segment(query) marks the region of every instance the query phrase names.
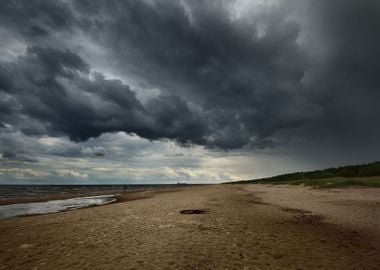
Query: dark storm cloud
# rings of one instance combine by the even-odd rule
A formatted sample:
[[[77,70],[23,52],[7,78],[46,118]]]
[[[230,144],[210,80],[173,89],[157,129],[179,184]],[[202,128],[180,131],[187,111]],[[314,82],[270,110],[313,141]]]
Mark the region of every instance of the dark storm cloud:
[[[19,127],[25,133],[39,133],[41,130],[29,130],[30,127],[24,128],[24,118],[31,118],[45,126],[46,132],[62,132],[68,134],[74,139],[86,139],[92,136],[98,136],[104,131],[124,128],[130,131],[134,131],[142,120],[137,117],[144,114],[141,105],[127,86],[122,85],[119,81],[106,80],[100,75],[96,74],[94,80],[88,79],[88,67],[79,56],[68,50],[64,51],[48,48],[31,47],[27,50],[26,54],[18,58],[16,62],[3,64],[1,69],[3,72],[2,76],[5,80],[11,80],[12,84],[1,89],[19,106],[14,105],[8,109],[5,103],[4,108],[13,112],[13,116],[5,113],[3,121]]]
[[[115,131],[124,131],[134,133],[150,139],[171,138],[176,139],[183,144],[193,140],[200,134],[204,133],[205,124],[189,108],[183,100],[176,96],[160,96],[151,100],[145,107],[137,100],[133,91],[126,85],[117,80],[108,80],[98,73],[92,74],[91,80],[88,71],[88,67],[79,56],[68,50],[64,51],[50,48],[33,47],[27,49],[26,55],[20,56],[16,62],[2,64],[0,73],[4,83],[1,89],[4,96],[4,101],[1,108],[7,113],[1,115],[1,121],[19,128],[23,133],[33,135],[42,135],[46,133],[56,135],[68,134],[73,140],[83,140],[97,136],[104,132]],[[31,120],[41,124],[36,126],[26,124]]]
[[[316,38],[314,44],[315,50],[324,52],[316,52],[318,58],[314,59],[307,71],[307,77],[303,80],[310,90],[310,99],[321,107],[324,117],[314,123],[306,132],[305,137],[314,137],[319,140],[330,141],[342,147],[375,149],[380,146],[376,137],[380,136],[380,130],[377,125],[373,125],[380,114],[380,109],[378,105],[380,100],[380,79],[378,75],[380,71],[380,36],[376,34],[380,24],[380,3],[376,1],[343,1],[315,1],[313,7],[317,13],[312,18]]]
[[[229,12],[232,5],[228,2],[204,2],[198,1],[186,2],[188,10],[178,1],[160,1],[149,4],[141,1],[123,2],[119,5],[108,5],[102,2],[87,2],[87,6],[80,2],[80,10],[94,10],[109,15],[115,13],[117,8],[123,10],[115,19],[102,25],[105,31],[102,39],[106,46],[110,46],[121,60],[119,68],[123,70],[123,63],[129,61],[134,62],[133,71],[153,85],[159,85],[166,93],[178,95],[189,101],[201,106],[203,115],[208,119],[211,132],[194,134],[190,141],[203,142],[209,146],[217,146],[225,148],[238,148],[248,144],[262,144],[271,136],[279,129],[297,126],[320,116],[318,105],[312,104],[305,94],[306,90],[301,81],[308,57],[305,52],[296,42],[299,32],[299,27],[295,22],[286,20],[287,13],[280,9],[271,10],[275,18],[264,19],[267,25],[266,34],[262,38],[254,20],[241,20],[231,21]],[[309,106],[313,108],[305,114],[304,109]],[[131,69],[128,65],[126,72]]]
[[[51,32],[60,31],[68,31],[75,20],[68,1],[56,1],[34,0],[32,1],[5,1],[1,3],[0,16],[0,22],[1,26],[11,29],[22,35],[24,35],[29,39],[36,39],[47,35]]]
[[[29,146],[31,145],[31,140],[20,132],[13,132],[11,128],[7,126],[0,126],[0,152],[1,154],[0,159],[12,160],[24,162],[24,161],[29,162],[35,162],[39,161],[35,158],[35,152],[33,148]]]
[[[28,47],[25,53],[12,61],[0,63],[1,121],[12,125],[26,134],[66,134],[75,140],[85,140],[105,132],[120,131],[132,132],[149,139],[170,138],[183,144],[192,143],[226,149],[248,146],[256,148],[273,147],[294,138],[355,146],[364,141],[378,145],[374,139],[380,134],[380,128],[373,125],[380,114],[379,102],[380,40],[377,30],[380,26],[380,4],[375,1],[279,1],[275,4],[257,6],[243,16],[235,15],[233,1],[13,1],[1,3],[0,25]],[[108,79],[99,72],[92,72],[91,55],[84,60],[83,52],[93,44],[76,44],[82,36],[103,50],[110,59],[105,67],[126,76],[133,75],[149,86],[159,88],[162,93],[143,102],[137,98],[133,88],[118,80]],[[371,134],[359,132],[371,128]],[[76,51],[78,46],[85,49]]]

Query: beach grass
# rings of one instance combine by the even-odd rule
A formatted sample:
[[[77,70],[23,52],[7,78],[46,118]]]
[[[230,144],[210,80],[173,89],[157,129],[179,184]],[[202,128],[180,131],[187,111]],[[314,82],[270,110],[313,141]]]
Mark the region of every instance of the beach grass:
[[[333,167],[321,170],[294,172],[265,178],[249,180],[245,180],[234,182],[230,182],[227,184],[270,184],[277,185],[282,184],[310,186],[316,188],[334,188],[357,187],[380,187],[380,161],[358,165],[352,165],[337,167]]]
[[[330,178],[310,179],[283,180],[274,181],[260,180],[254,181],[250,181],[250,184],[262,184],[283,185],[285,184],[290,185],[298,185],[309,186],[315,188],[336,188],[359,187],[375,187],[380,188],[380,176],[376,176],[372,177],[334,177]]]

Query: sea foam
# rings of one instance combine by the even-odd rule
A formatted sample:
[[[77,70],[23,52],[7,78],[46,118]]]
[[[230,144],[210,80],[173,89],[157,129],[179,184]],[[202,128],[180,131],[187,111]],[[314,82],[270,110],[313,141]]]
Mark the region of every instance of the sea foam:
[[[60,200],[54,200],[43,202],[25,203],[5,205],[0,205],[0,219],[5,219],[18,216],[31,215],[44,214],[53,213],[71,210],[93,206],[105,205],[116,201],[115,195],[99,195],[101,196],[80,197],[68,199]]]

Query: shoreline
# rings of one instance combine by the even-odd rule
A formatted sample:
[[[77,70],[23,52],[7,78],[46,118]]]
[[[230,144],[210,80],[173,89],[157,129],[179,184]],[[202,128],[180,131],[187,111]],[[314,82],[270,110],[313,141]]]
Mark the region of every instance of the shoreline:
[[[24,197],[15,198],[9,203],[0,204],[0,215],[0,220],[7,220],[19,217],[24,217],[39,216],[60,213],[71,211],[76,211],[82,209],[95,207],[144,199],[152,197],[156,194],[179,191],[183,189],[174,187],[170,188],[166,188],[159,189],[151,189],[131,191],[113,194],[110,190],[107,194],[103,193],[96,194],[98,193],[77,194],[65,195],[63,198],[58,196],[41,197],[23,198]],[[65,201],[72,199],[86,199],[90,200],[88,205],[83,205],[74,206],[74,200],[70,205],[64,207]],[[96,197],[112,197],[112,201],[103,203],[99,202],[91,202],[91,199],[96,199]],[[13,212],[21,212],[25,211],[25,214],[10,214]],[[34,205],[39,203],[52,203],[49,205]],[[7,206],[17,206],[11,211]],[[27,210],[24,210],[27,204],[31,204]],[[3,205],[9,209],[1,209]],[[61,206],[57,206],[57,202],[61,204]],[[55,211],[50,208],[56,207]],[[2,215],[1,211],[5,211]],[[46,209],[45,212],[41,209]],[[16,207],[20,204],[19,208]]]
[[[19,196],[4,198],[0,198],[0,205],[8,205],[13,204],[26,203],[45,202],[53,200],[62,200],[89,196],[112,195],[114,195],[122,201],[124,196],[129,196],[129,194],[141,193],[151,191],[166,190],[179,189],[188,188],[185,186],[180,186],[170,185],[166,187],[159,187],[160,185],[156,188],[151,187],[144,189],[145,188],[137,189],[133,190],[133,189],[129,190],[119,189],[121,190],[98,191],[77,193],[57,194],[42,196],[34,195],[36,196]],[[191,187],[191,185],[188,186]]]
[[[273,203],[268,201],[265,196],[274,195],[278,192],[270,186],[249,190],[242,186],[211,185],[173,190],[160,190],[127,194],[120,202],[111,204],[46,215],[23,217],[0,221],[0,235],[2,242],[0,249],[0,269],[176,269],[375,269],[380,267],[380,237],[368,234],[360,228],[354,232],[350,226],[336,224],[315,212],[307,213]],[[309,200],[318,201],[320,197],[318,192],[309,196]]]

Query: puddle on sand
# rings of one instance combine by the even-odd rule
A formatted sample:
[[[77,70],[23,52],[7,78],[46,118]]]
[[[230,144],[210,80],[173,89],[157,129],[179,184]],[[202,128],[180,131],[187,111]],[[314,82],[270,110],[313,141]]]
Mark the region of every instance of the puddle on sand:
[[[29,215],[43,214],[52,213],[71,210],[93,206],[105,205],[116,201],[115,195],[99,195],[101,196],[80,197],[62,200],[53,200],[45,202],[27,203],[16,204],[6,205],[0,205],[0,219],[5,219],[18,216]]]

